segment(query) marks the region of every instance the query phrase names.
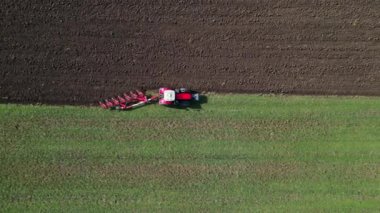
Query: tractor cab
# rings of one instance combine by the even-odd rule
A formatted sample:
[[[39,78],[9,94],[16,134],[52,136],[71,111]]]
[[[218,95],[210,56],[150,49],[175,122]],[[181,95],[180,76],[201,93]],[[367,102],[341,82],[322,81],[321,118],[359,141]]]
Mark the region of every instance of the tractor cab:
[[[176,95],[174,90],[167,90],[165,91],[164,91],[163,95],[163,99],[164,101],[168,101],[171,102],[175,100],[175,97]]]

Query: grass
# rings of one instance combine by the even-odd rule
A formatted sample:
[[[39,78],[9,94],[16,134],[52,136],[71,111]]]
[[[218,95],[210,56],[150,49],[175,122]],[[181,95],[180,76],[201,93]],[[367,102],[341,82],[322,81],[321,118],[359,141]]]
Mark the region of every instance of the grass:
[[[122,211],[196,211],[232,211],[319,212],[323,211],[366,212],[380,211],[380,99],[373,97],[321,97],[299,96],[263,96],[243,95],[210,95],[201,110],[181,110],[152,105],[129,112],[106,111],[96,107],[44,106],[0,104],[0,212],[27,211]]]

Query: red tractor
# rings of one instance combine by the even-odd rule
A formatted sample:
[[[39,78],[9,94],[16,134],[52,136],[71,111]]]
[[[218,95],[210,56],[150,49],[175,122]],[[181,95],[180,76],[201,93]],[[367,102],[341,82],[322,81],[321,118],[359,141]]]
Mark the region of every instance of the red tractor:
[[[188,107],[190,106],[192,102],[196,102],[199,101],[200,97],[199,98],[199,93],[185,88],[176,89],[166,88],[160,88],[159,91],[159,103],[160,105],[173,106]]]

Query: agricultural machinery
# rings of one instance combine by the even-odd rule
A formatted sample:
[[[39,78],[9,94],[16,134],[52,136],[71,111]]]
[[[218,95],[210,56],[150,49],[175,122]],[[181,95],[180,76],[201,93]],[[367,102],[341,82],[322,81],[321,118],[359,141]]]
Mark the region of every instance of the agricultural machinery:
[[[178,107],[189,107],[195,102],[199,102],[200,96],[198,92],[186,89],[186,88],[173,89],[171,88],[164,87],[159,89],[159,95],[148,96],[143,92],[138,90],[125,93],[122,95],[117,95],[119,96],[99,100],[99,104],[102,108],[106,109],[125,110],[129,110],[140,107],[144,105],[156,102],[160,105]]]

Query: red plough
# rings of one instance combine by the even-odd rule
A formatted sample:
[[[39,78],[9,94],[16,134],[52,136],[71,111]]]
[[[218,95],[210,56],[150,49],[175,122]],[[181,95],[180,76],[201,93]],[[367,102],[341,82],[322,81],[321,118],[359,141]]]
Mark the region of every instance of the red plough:
[[[146,93],[136,90],[136,91],[132,91],[118,96],[106,99],[99,100],[99,104],[102,108],[106,109],[127,110],[133,109],[144,105],[158,100],[158,96],[153,96],[149,98],[144,94]]]

